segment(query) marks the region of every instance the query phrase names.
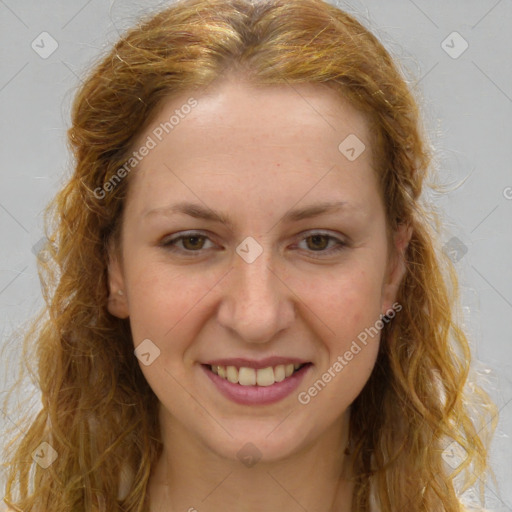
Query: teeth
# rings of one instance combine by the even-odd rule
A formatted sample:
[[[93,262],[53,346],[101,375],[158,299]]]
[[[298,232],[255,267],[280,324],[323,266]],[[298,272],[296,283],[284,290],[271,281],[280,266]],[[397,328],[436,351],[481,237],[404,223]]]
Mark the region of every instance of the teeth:
[[[256,385],[265,387],[273,385],[276,382],[280,382],[289,377],[302,365],[299,364],[289,364],[285,365],[278,365],[274,367],[269,367],[261,369],[257,369],[245,367],[238,368],[234,366],[225,367],[216,365],[211,367],[212,372],[227,380],[232,383],[237,383],[244,386],[252,386]]]
[[[274,376],[275,382],[280,382],[284,380],[286,378],[285,369],[284,365],[279,365],[274,368]]]
[[[239,375],[238,369],[236,367],[232,366],[228,366],[226,369],[227,380],[232,383],[238,383]]]
[[[268,367],[263,369],[259,369],[255,372],[256,374],[256,382],[258,386],[269,386],[275,383],[274,371],[272,367]]]
[[[248,386],[252,385],[256,385],[257,378],[256,371],[256,370],[252,368],[242,367],[239,370],[239,377],[238,382],[242,385]]]

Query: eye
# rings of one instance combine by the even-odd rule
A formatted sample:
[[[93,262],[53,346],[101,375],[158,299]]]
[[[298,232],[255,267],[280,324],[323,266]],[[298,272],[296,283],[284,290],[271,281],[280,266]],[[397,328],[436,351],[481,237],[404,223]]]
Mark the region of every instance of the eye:
[[[198,253],[203,249],[205,249],[205,241],[211,241],[207,236],[197,232],[188,232],[171,238],[165,238],[159,245],[167,250],[174,252],[189,253],[186,255],[196,255],[192,253]]]
[[[193,257],[200,255],[202,251],[213,248],[213,243],[208,236],[200,232],[192,231],[180,234],[172,237],[164,238],[159,245],[168,251],[174,252]],[[320,232],[310,232],[303,237],[300,243],[306,242],[306,246],[305,250],[314,258],[322,258],[338,252],[346,248],[349,244],[338,238],[328,233]],[[205,247],[206,242],[211,243],[210,247]],[[310,253],[319,253],[321,253],[317,256]]]
[[[320,256],[311,256],[317,258],[330,255],[338,252],[348,247],[348,244],[339,238],[323,232],[311,232],[303,238],[301,242],[305,241],[308,252],[322,253]]]

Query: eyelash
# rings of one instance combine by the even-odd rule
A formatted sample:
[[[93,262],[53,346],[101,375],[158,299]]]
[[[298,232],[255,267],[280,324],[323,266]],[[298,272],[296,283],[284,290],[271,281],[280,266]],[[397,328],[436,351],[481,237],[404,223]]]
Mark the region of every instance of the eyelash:
[[[198,257],[203,250],[202,248],[195,251],[178,248],[176,243],[185,239],[193,237],[203,239],[209,239],[209,237],[199,232],[192,231],[170,239],[168,238],[163,240],[159,245],[169,252],[180,252],[188,257]],[[336,242],[335,246],[328,250],[320,250],[318,251],[310,250],[309,253],[318,253],[330,255],[340,252],[349,246],[349,244],[340,239],[322,231],[313,231],[307,232],[307,236],[303,237],[301,241],[316,236],[326,237],[330,241]],[[322,256],[311,256],[314,258],[322,258]]]

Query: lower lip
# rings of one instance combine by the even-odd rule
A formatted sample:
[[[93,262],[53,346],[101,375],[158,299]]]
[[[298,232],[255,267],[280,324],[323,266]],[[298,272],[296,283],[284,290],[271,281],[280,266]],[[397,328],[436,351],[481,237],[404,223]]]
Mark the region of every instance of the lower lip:
[[[281,382],[277,382],[269,386],[245,386],[232,383],[214,373],[205,365],[201,365],[204,372],[222,394],[234,402],[244,405],[265,405],[275,403],[290,395],[299,385],[312,364],[307,364]]]

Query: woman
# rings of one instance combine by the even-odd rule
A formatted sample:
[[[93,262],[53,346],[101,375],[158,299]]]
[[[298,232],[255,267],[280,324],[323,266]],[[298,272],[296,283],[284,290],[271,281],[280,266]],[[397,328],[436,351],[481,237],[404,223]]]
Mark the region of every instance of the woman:
[[[74,101],[69,139],[76,159],[75,173],[53,202],[48,262],[43,265],[48,318],[41,317],[27,336],[38,364],[43,407],[12,454],[5,502],[15,510],[236,511],[461,511],[459,484],[483,478],[488,458],[483,433],[468,416],[463,391],[469,364],[468,343],[454,316],[457,278],[449,261],[441,257],[420,197],[430,160],[415,101],[390,56],[376,38],[345,12],[319,0],[265,1],[186,0],[178,2],[127,33],[87,78]],[[29,471],[35,471],[35,480],[28,486]]]

